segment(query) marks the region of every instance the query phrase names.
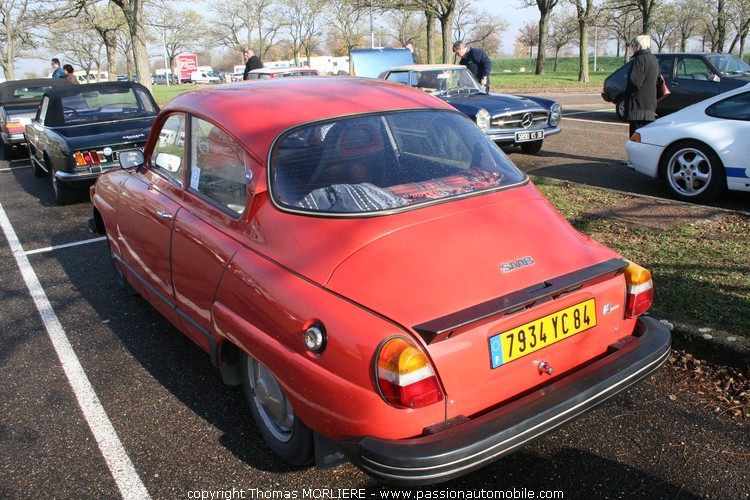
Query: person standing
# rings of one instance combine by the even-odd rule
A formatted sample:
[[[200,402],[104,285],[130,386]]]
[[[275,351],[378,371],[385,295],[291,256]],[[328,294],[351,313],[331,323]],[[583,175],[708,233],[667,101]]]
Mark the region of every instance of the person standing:
[[[66,78],[65,73],[61,66],[60,60],[57,58],[51,58],[51,64],[53,71],[51,77],[54,78]]]
[[[79,84],[79,83],[78,79],[74,73],[74,69],[72,65],[68,64],[67,64],[63,66],[63,69],[65,73],[65,78],[73,84]]]
[[[412,54],[413,63],[416,64],[421,64],[421,60],[419,56],[417,54],[415,50],[415,46],[413,42],[410,40],[403,46],[408,49]]]
[[[470,72],[474,75],[481,85],[485,86],[486,91],[489,91],[490,83],[490,76],[492,69],[492,62],[488,55],[480,49],[472,48],[462,41],[456,41],[453,46],[453,50],[455,55],[460,58],[459,64],[467,67]]]
[[[659,65],[657,59],[650,51],[651,39],[649,35],[638,35],[632,41],[630,47],[633,52],[632,64],[628,74],[627,87],[616,99],[616,103],[625,100],[625,117],[630,125],[629,131],[631,137],[636,129],[642,127],[655,120],[657,100],[656,95],[656,81],[659,74]]]
[[[258,56],[255,55],[254,49],[248,48],[244,53],[246,60],[246,66],[243,75],[243,80],[248,80],[248,73],[254,69],[258,69],[263,67],[262,63]]]

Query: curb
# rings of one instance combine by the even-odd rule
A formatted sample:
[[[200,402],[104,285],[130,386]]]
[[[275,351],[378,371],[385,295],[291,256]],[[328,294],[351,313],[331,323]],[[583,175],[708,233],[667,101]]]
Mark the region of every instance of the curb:
[[[652,310],[649,315],[669,327],[672,333],[672,346],[676,349],[686,350],[698,358],[717,364],[731,366],[740,370],[750,370],[750,339],[707,327],[702,327],[686,323],[672,317],[665,313]]]

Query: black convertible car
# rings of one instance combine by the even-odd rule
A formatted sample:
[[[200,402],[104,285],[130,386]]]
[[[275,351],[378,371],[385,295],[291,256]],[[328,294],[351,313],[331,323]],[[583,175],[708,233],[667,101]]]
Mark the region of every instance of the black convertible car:
[[[34,175],[40,177],[49,173],[58,205],[75,202],[78,187],[91,185],[101,173],[119,165],[119,151],[144,147],[152,124],[159,110],[158,106],[147,88],[137,83],[124,81],[86,84],[51,89],[44,93],[35,118],[26,126],[25,131]]]
[[[44,93],[51,88],[72,85],[67,79],[42,78],[38,79],[13,80],[0,83],[0,137],[2,141],[2,149],[3,155],[6,160],[10,159],[17,149],[25,144],[24,129],[34,116]]]

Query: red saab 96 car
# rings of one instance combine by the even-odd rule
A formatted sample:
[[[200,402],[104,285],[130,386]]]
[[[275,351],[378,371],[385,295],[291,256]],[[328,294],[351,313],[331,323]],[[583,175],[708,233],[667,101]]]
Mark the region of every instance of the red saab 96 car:
[[[145,150],[119,156],[123,168],[103,175],[92,189],[92,229],[107,235],[120,285],[139,293],[208,354],[226,383],[243,383],[254,419],[269,448],[288,463],[330,465],[346,458],[377,479],[402,484],[425,484],[447,480],[483,466],[570,420],[653,372],[670,354],[670,333],[664,325],[642,315],[652,304],[653,290],[649,272],[575,230],[475,124],[449,105],[418,90],[379,80],[335,77],[299,78],[230,84],[186,93],[173,99],[158,115]]]

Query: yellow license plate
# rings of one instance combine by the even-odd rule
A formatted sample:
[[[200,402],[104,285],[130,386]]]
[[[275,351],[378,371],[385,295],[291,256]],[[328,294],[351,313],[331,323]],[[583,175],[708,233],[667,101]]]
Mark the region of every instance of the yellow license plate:
[[[593,298],[548,315],[507,331],[491,336],[489,340],[492,368],[496,368],[507,363],[596,326],[596,316],[595,301]]]

